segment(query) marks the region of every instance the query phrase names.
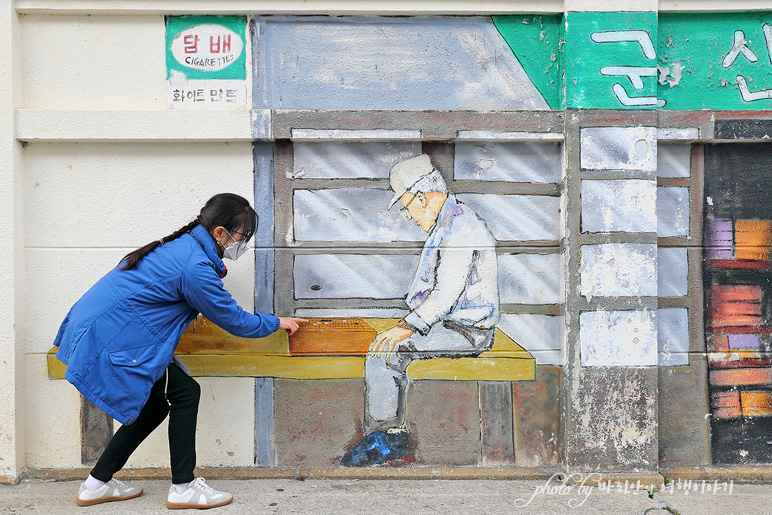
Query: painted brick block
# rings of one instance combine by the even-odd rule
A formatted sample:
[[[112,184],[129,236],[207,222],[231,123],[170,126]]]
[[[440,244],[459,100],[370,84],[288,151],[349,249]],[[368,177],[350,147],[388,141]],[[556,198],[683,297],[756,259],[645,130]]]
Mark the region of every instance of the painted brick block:
[[[525,314],[502,314],[498,323],[498,327],[518,344],[529,352],[534,358],[537,364],[562,365],[561,348],[564,318],[560,316],[556,316]]]
[[[584,180],[581,185],[582,213],[581,212],[582,231],[592,233],[615,232],[648,232],[653,233],[657,231],[656,194],[656,182],[644,180]]]
[[[715,369],[710,371],[710,383],[717,386],[763,385],[767,385],[772,384],[772,369],[766,368],[759,369],[755,368],[741,368],[737,369]]]
[[[658,248],[657,253],[657,288],[659,297],[679,297],[688,295],[688,250],[684,248]]]
[[[298,380],[276,379],[274,383],[274,395],[276,467],[327,467],[339,465],[339,459],[348,448],[356,443],[362,435],[364,410],[364,379],[328,380]]]
[[[631,368],[626,366],[617,368],[585,368],[580,371],[582,381],[570,398],[570,412],[562,417],[565,426],[563,459],[568,462],[564,465],[574,471],[595,472],[602,471],[656,470],[658,460],[658,368]],[[656,351],[652,362],[656,365]]]
[[[689,224],[690,220],[689,207],[689,189],[684,187],[657,187],[657,233],[658,237],[677,237],[689,235]]]
[[[439,466],[478,465],[481,442],[481,432],[478,384],[474,381],[454,381],[426,380],[410,382],[407,395],[407,421],[413,443],[416,447],[416,464]]]
[[[510,382],[479,381],[480,399],[481,437],[481,453],[483,466],[514,464],[515,458],[513,432],[513,396]]]
[[[613,170],[655,172],[657,151],[656,138],[656,129],[652,127],[593,127],[581,129],[581,169],[586,170]]]
[[[658,437],[660,466],[692,466],[710,463],[710,412],[709,399],[707,395],[707,362],[703,359],[693,359],[688,366],[660,368],[658,372]]]
[[[632,310],[628,311],[599,311],[585,312],[580,315],[580,330],[581,360],[583,366],[611,367],[616,366],[632,367],[657,365],[657,325],[655,312],[644,310]]]
[[[733,223],[731,219],[723,218],[706,218],[705,223],[704,237],[705,253],[706,259],[732,259],[734,238],[733,229]]]
[[[661,308],[657,310],[657,331],[659,358],[659,366],[689,365],[689,331],[688,310],[684,308]]]
[[[766,220],[760,220],[738,219],[735,223],[735,255],[736,259],[764,261],[770,261],[771,252],[769,247],[772,245],[772,221]]]
[[[761,307],[762,295],[760,286],[748,285],[714,285],[711,289],[710,312],[710,325],[714,328],[722,327],[757,326],[761,325]]]
[[[537,366],[534,381],[512,382],[513,396],[515,455],[516,465],[520,467],[541,467],[558,465],[560,450],[560,392],[562,371],[558,366]]]
[[[581,246],[580,278],[581,282],[580,290],[581,294],[589,299],[593,297],[618,296],[657,296],[656,245],[650,244],[626,244],[612,243],[610,244],[586,245]]]

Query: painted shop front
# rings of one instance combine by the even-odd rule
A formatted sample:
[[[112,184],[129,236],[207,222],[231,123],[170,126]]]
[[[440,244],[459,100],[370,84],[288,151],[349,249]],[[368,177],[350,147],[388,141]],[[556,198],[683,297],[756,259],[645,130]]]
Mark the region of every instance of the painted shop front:
[[[358,466],[376,466],[394,475],[433,468],[450,477],[469,467],[482,476],[526,471],[677,473],[689,467],[771,465],[772,454],[772,206],[772,11],[723,13],[569,12],[564,14],[472,16],[165,16],[162,36],[148,46],[165,47],[166,80],[159,109],[174,112],[249,113],[241,121],[249,152],[239,165],[251,175],[250,197],[259,212],[252,277],[241,276],[257,311],[312,318],[304,343],[280,333],[260,340],[236,339],[203,318],[193,323],[177,349],[181,360],[223,399],[233,383],[240,386],[224,412],[216,403],[202,406],[200,417],[216,417],[225,436],[204,436],[203,468],[340,472]],[[30,473],[89,467],[114,432],[114,420],[82,400],[76,436],[80,452],[77,462],[48,460],[27,450]],[[401,429],[406,436],[389,459],[351,463],[345,456],[362,438],[376,430]],[[393,362],[366,356],[370,340],[402,320],[430,343],[399,346]],[[21,152],[34,170],[47,168],[47,151],[78,157],[77,144],[33,142]],[[67,389],[61,364],[50,354],[36,363],[57,391]],[[425,225],[401,194],[442,209]],[[402,166],[415,155],[428,169],[408,183]],[[140,470],[167,466],[162,453],[129,463]],[[67,309],[63,303],[46,314],[48,326],[56,325]],[[472,346],[460,350],[448,342],[461,333]],[[32,186],[30,206],[46,199]],[[435,186],[410,190],[431,176]],[[218,175],[231,170],[211,159]]]

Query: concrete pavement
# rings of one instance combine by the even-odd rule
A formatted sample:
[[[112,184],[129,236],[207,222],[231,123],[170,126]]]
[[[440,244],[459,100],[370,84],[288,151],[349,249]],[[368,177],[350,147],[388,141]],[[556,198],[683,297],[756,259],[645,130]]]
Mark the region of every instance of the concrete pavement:
[[[274,513],[329,514],[334,513],[380,515],[428,513],[519,514],[677,514],[692,514],[741,515],[772,514],[772,485],[727,484],[693,481],[686,490],[686,484],[668,486],[650,495],[644,490],[634,490],[631,485],[610,485],[605,488],[589,487],[580,490],[578,484],[570,487],[555,482],[516,480],[431,480],[281,479],[257,479],[253,480],[210,480],[210,486],[233,493],[235,501],[208,514]],[[15,486],[0,486],[0,514],[50,513],[59,514],[149,514],[171,512],[164,507],[169,484],[167,480],[125,480],[144,489],[144,494],[140,498],[82,508],[74,504],[79,481],[52,481],[28,479]]]

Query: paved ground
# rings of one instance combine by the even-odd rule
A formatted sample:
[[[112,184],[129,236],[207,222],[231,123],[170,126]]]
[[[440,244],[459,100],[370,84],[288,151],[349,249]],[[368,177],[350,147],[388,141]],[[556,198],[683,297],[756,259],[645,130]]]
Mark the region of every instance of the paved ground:
[[[772,485],[731,485],[718,484],[719,492],[706,491],[715,483],[693,482],[687,494],[681,484],[649,495],[646,491],[625,491],[624,487],[607,489],[567,487],[541,481],[481,480],[292,480],[213,480],[209,482],[214,488],[234,493],[234,501],[230,505],[207,512],[212,514],[283,513],[317,514],[360,513],[369,515],[431,513],[456,514],[598,514],[694,514],[739,515],[772,514]],[[130,483],[144,488],[144,494],[136,499],[81,508],[74,501],[80,482],[62,481],[25,480],[15,486],[0,486],[0,514],[21,513],[62,514],[129,514],[133,515],[170,512],[164,506],[169,484],[166,480],[135,480]]]

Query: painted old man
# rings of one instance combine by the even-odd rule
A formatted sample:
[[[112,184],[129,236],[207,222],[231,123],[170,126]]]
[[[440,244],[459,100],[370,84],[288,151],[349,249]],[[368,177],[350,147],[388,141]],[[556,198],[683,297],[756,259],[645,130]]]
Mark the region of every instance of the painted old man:
[[[404,457],[410,445],[405,420],[406,389],[408,385],[406,370],[412,360],[436,357],[477,355],[492,345],[499,309],[495,240],[484,222],[470,207],[456,199],[448,190],[444,180],[427,155],[419,155],[396,164],[390,171],[390,182],[394,195],[389,205],[389,210],[398,202],[402,204],[401,212],[407,220],[412,220],[428,233],[406,301],[410,311],[396,326],[377,335],[371,345],[365,368],[366,390],[366,435],[340,460],[346,466],[369,466]]]

